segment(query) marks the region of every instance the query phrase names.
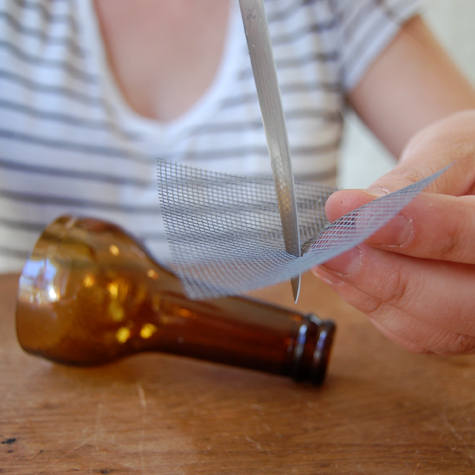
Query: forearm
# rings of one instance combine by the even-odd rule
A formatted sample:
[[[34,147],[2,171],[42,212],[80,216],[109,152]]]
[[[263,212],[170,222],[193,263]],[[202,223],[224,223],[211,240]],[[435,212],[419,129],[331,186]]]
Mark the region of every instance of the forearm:
[[[475,108],[475,91],[470,83],[457,68],[420,18],[416,17],[405,24],[398,35],[384,51],[349,95],[349,100],[354,109],[366,124],[393,155],[398,158],[409,141],[418,131],[435,122],[459,111]]]

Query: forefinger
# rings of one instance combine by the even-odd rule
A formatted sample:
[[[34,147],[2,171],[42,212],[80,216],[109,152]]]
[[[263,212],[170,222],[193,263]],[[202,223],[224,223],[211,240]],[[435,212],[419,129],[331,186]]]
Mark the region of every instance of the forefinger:
[[[446,195],[429,193],[421,193],[388,224],[369,238],[366,242],[374,247],[414,257],[463,263],[468,264],[475,264],[475,196],[466,196],[458,197]],[[335,193],[327,202],[326,211],[328,216],[331,221],[372,200],[376,197],[362,190],[346,190]]]

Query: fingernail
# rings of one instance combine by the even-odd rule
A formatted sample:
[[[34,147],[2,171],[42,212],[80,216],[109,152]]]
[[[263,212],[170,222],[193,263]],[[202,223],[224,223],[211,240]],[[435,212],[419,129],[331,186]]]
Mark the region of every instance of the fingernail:
[[[412,220],[401,214],[391,220],[389,224],[375,235],[371,242],[376,245],[388,248],[403,247],[409,243],[412,239],[414,234],[413,224]]]
[[[359,271],[361,264],[361,256],[362,252],[360,247],[356,247],[341,255],[323,264],[323,268],[341,277],[347,277],[355,274]]]
[[[337,285],[342,283],[344,281],[336,274],[334,274],[326,270],[321,266],[315,268],[314,269],[313,267],[312,272],[315,276],[319,278],[325,282],[330,285]]]
[[[390,193],[390,190],[385,187],[381,186],[371,186],[366,190],[370,193],[376,197],[380,197],[386,195]]]

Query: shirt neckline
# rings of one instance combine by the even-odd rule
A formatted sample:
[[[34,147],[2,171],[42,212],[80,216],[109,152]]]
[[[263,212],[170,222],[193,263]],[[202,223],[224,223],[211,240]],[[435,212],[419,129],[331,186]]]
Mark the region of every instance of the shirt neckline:
[[[87,54],[93,59],[99,72],[99,82],[106,102],[127,124],[127,128],[138,133],[153,137],[154,141],[158,140],[164,145],[175,140],[180,135],[188,129],[203,122],[204,118],[210,116],[221,100],[229,90],[231,82],[237,70],[238,63],[237,58],[240,46],[240,16],[236,0],[231,0],[227,31],[222,56],[216,73],[210,85],[196,102],[184,113],[177,118],[170,121],[164,122],[142,116],[132,109],[125,99],[116,82],[108,63],[104,45],[97,18],[92,0],[82,0],[77,2],[81,23],[81,31],[82,39],[87,46]]]

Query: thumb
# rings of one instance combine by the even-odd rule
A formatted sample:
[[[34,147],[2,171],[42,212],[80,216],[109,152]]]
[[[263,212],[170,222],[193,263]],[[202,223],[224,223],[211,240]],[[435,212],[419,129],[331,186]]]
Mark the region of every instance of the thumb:
[[[453,164],[444,174],[428,186],[425,191],[447,194],[458,196],[475,193],[475,109],[455,114],[446,119],[437,122],[424,129],[413,138],[405,149],[397,166],[392,170],[380,178],[369,187],[368,192],[378,195],[386,194],[407,186],[440,170],[450,164]]]

